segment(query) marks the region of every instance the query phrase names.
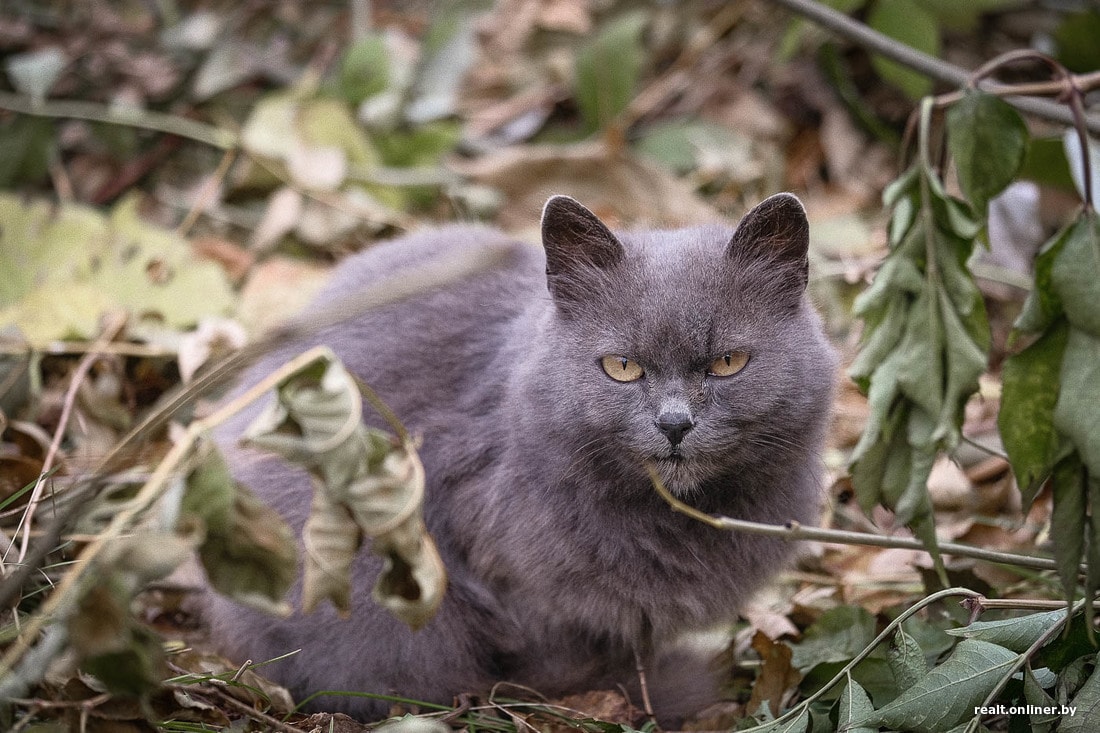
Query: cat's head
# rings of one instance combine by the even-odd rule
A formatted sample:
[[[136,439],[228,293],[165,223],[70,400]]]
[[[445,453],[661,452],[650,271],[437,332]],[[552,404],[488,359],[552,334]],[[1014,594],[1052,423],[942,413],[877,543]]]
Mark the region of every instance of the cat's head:
[[[652,463],[670,488],[685,495],[711,481],[753,468],[781,468],[816,451],[835,364],[806,298],[808,226],[803,207],[795,196],[779,193],[751,210],[734,231],[716,226],[616,235],[582,204],[562,195],[550,199],[543,212],[542,233],[547,263],[547,284],[553,306],[544,345],[545,381],[540,387],[557,424],[567,423],[576,435],[576,470],[593,469],[636,475],[645,460]]]

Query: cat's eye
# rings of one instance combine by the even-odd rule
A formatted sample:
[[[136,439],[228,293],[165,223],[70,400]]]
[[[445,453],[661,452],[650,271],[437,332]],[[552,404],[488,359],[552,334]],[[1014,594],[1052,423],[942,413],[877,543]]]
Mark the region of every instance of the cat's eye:
[[[742,370],[749,360],[749,355],[745,352],[731,351],[714,360],[708,367],[708,374],[713,376],[722,377],[732,376]]]
[[[631,382],[640,379],[644,374],[644,369],[636,362],[623,356],[615,355],[610,355],[602,358],[600,362],[602,367],[606,374],[617,381],[624,382]]]

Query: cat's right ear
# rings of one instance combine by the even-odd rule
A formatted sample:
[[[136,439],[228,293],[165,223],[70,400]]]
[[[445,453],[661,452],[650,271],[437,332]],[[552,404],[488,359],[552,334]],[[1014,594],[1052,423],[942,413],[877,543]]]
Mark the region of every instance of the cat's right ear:
[[[541,236],[546,255],[548,288],[556,298],[584,296],[582,292],[574,292],[583,280],[584,273],[596,268],[601,269],[610,267],[621,261],[625,254],[621,243],[602,221],[591,211],[569,196],[557,195],[550,198],[544,206],[541,223]]]
[[[734,259],[766,259],[782,267],[791,275],[790,280],[800,291],[805,288],[808,278],[808,261],[809,227],[805,210],[798,198],[788,193],[780,193],[769,197],[752,209],[743,217],[727,247],[727,256]]]

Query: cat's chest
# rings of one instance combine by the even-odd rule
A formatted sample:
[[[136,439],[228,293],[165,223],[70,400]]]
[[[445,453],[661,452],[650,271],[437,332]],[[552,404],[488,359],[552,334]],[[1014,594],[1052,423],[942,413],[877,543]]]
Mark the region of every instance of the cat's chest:
[[[737,543],[733,536],[698,523],[684,522],[666,506],[640,511],[619,507],[596,508],[584,501],[512,516],[512,531],[495,528],[470,546],[470,562],[506,604],[529,611],[535,607],[555,624],[575,624],[632,638],[649,628],[663,634],[731,618],[742,596],[741,572],[736,561]]]

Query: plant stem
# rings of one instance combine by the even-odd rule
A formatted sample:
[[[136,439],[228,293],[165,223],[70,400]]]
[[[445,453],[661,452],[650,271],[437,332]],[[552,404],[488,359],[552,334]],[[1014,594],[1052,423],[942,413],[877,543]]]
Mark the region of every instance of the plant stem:
[[[55,118],[67,118],[123,125],[162,132],[193,140],[224,150],[236,149],[239,145],[239,135],[234,132],[179,116],[124,106],[113,107],[97,103],[74,100],[36,101],[27,96],[0,91],[0,108],[28,115]]]
[[[965,86],[972,75],[967,70],[907,46],[839,12],[812,0],[767,0],[772,3],[810,20],[871,52],[879,54],[940,82],[957,87]],[[1048,100],[1025,97],[1012,97],[1009,101],[1020,110],[1033,115],[1068,125],[1075,125],[1074,114],[1062,105]],[[982,89],[1000,95],[1021,93],[1016,89],[993,83],[981,84]],[[1100,134],[1100,119],[1093,115],[1085,119],[1088,129],[1095,134]],[[1100,75],[1088,75],[1089,83],[1100,82]]]
[[[805,540],[839,544],[928,551],[921,541],[911,538],[892,537],[863,533],[803,526],[795,521],[782,525],[776,525],[707,514],[679,500],[670,493],[652,467],[647,466],[655,490],[675,510],[717,529],[776,537],[789,541],[800,541]],[[938,543],[941,553],[972,559],[1040,570],[1056,570],[1054,559],[986,549],[954,543]]]

